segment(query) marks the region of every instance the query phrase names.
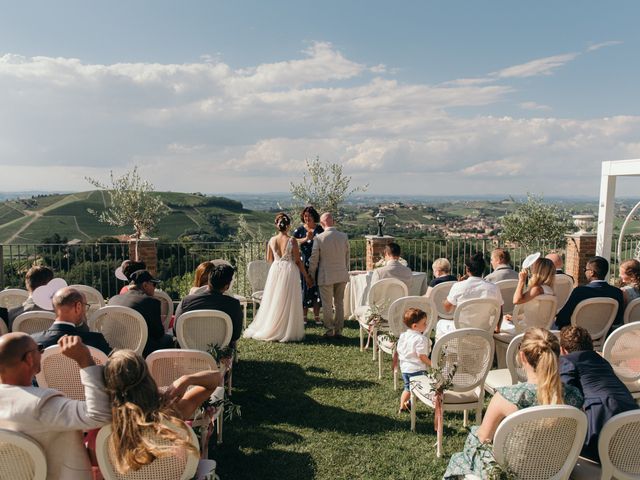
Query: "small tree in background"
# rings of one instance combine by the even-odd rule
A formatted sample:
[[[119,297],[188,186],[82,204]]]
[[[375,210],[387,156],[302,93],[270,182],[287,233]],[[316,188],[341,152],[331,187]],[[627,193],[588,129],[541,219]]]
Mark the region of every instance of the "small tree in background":
[[[119,227],[132,226],[134,230],[132,237],[138,239],[142,238],[155,229],[161,219],[171,211],[158,196],[154,194],[154,187],[150,182],[142,180],[136,166],[132,170],[117,178],[110,172],[111,185],[106,185],[90,177],[85,177],[88,182],[100,190],[107,191],[111,198],[111,205],[101,212],[88,210],[97,217],[100,222]],[[138,256],[137,245],[136,244],[136,260]]]
[[[290,189],[294,202],[305,205],[312,205],[320,212],[327,211],[338,215],[341,204],[352,194],[356,192],[365,192],[369,185],[351,187],[351,176],[344,175],[342,165],[335,163],[323,162],[317,157],[313,160],[306,160],[306,170],[300,183],[291,182]]]
[[[506,241],[518,243],[526,249],[531,251],[543,242],[548,243],[556,247],[564,246],[566,241],[565,234],[572,229],[571,217],[566,210],[556,205],[544,203],[541,196],[527,194],[527,201],[518,203],[515,211],[504,216],[502,220],[503,230],[501,235]]]

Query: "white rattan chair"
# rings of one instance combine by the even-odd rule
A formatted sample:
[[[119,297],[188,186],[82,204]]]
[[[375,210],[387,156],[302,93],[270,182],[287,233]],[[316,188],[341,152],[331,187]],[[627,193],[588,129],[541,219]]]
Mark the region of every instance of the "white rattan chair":
[[[476,328],[481,329],[493,334],[500,318],[501,307],[498,300],[489,298],[477,298],[464,301],[455,307],[453,322],[456,329],[469,328]]]
[[[61,391],[69,398],[77,400],[85,400],[84,388],[81,382],[80,369],[77,363],[73,360],[61,353],[61,347],[54,345],[45,349],[41,358],[41,371],[35,376],[39,387],[44,388],[52,388]],[[88,346],[89,350],[94,360],[97,365],[104,365],[108,358],[103,352],[95,348]]]
[[[636,298],[627,304],[624,313],[624,324],[640,321],[640,298]]]
[[[112,430],[110,425],[106,425],[99,430],[96,441],[96,455],[100,470],[105,480],[130,480],[153,479],[160,480],[164,479],[187,480],[194,478],[198,467],[199,460],[198,455],[190,454],[186,451],[176,450],[176,454],[159,457],[149,464],[142,467],[136,471],[131,471],[126,474],[119,474],[115,469],[113,460],[115,453],[111,450],[109,439]],[[198,444],[196,435],[186,423],[183,427],[188,430],[193,445],[197,448]],[[156,437],[154,438],[160,445],[171,446],[170,441]],[[178,427],[170,423],[165,423],[166,426],[178,432]],[[214,462],[209,459],[209,463]],[[213,467],[215,471],[215,461]]]
[[[502,297],[503,301],[502,310],[503,314],[511,314],[514,308],[513,299],[518,283],[518,279],[510,279],[506,280],[502,280],[495,283],[495,285],[499,287]]]
[[[436,342],[432,355],[432,364],[446,375],[457,365],[452,388],[444,392],[442,406],[443,412],[453,410],[464,410],[464,423],[466,427],[468,410],[475,409],[476,424],[481,422],[485,380],[493,360],[493,339],[491,333],[480,329],[470,328],[464,328],[446,334]],[[434,402],[433,393],[430,387],[430,380],[428,376],[416,376],[411,378],[411,430],[415,432],[417,399],[433,408]],[[437,432],[437,449],[436,453],[439,458],[442,454],[442,446],[443,426],[441,422]]]
[[[177,323],[176,334],[178,342],[181,348],[186,349],[193,349],[207,352],[210,345],[216,345],[222,348],[228,346],[232,336],[233,330],[232,322],[230,316],[224,312],[217,310],[196,310],[184,313],[180,317]],[[229,367],[226,371],[228,391],[231,393],[232,383],[232,363],[229,363]]]
[[[6,289],[1,291],[0,292],[0,307],[3,307],[9,309],[17,307],[23,304],[28,298],[29,294],[26,290],[20,289]]]
[[[526,381],[526,375],[517,357],[524,334],[517,334],[511,341],[508,346],[506,353],[506,362],[507,368],[500,368],[489,371],[485,383],[485,389],[487,393],[493,395],[498,388],[507,386]]]
[[[376,361],[377,351],[377,335],[380,330],[388,329],[388,324],[384,326],[379,325],[370,331],[369,322],[369,317],[371,310],[371,306],[376,306],[383,319],[387,320],[389,307],[397,299],[408,296],[408,288],[406,284],[400,280],[395,278],[386,278],[375,282],[371,286],[368,293],[366,305],[358,306],[354,313],[359,323],[360,337],[360,350],[364,352],[364,337],[365,333],[370,336],[373,343],[373,353],[372,360]]]
[[[602,470],[601,480],[607,480],[613,478],[621,480],[640,480],[640,409],[619,414],[608,420],[600,434],[598,442],[598,447]]]
[[[428,320],[427,328],[423,335],[429,339],[431,330],[435,327],[435,323],[437,318],[431,299],[423,296],[407,296],[395,300],[390,306],[388,312],[389,332],[397,339],[407,328],[403,322],[403,318],[405,311],[409,308],[418,308],[426,312]],[[379,378],[382,379],[382,354],[383,352],[394,356],[396,349],[396,341],[384,335],[377,335],[378,350]],[[397,377],[398,371],[397,367],[393,369],[394,390],[397,390]]]
[[[452,286],[458,282],[452,281],[448,282],[443,282],[433,287],[429,294],[429,298],[431,298],[435,307],[437,311],[438,318],[442,319],[446,319],[450,320],[453,319],[454,312],[446,312],[444,309],[444,302],[446,299]]]
[[[3,319],[0,319],[0,336],[5,334],[8,333],[9,333],[7,325]]]
[[[144,317],[138,312],[128,307],[120,306],[105,306],[95,312],[90,318],[88,323],[91,330],[102,333],[110,346],[115,349],[131,349],[142,356],[148,337],[148,329]]]
[[[89,304],[89,308],[87,312],[88,317],[96,311],[106,305],[105,300],[102,294],[96,289],[90,286],[84,285],[76,284],[69,286],[79,291],[84,294],[87,304]]]
[[[253,315],[255,318],[256,310],[256,305],[261,302],[264,289],[271,264],[264,260],[255,260],[247,263],[247,276],[252,289],[251,298],[253,310]]]
[[[618,302],[612,298],[600,297],[583,300],[577,304],[571,317],[571,325],[583,327],[589,332],[592,338],[595,350],[601,350],[605,337],[614,321],[619,307]]]
[[[603,349],[603,356],[612,366],[616,374],[625,384],[635,399],[640,400],[640,322],[633,322],[617,329],[606,339]]]
[[[43,450],[38,443],[26,435],[13,431],[4,429],[0,429],[0,478],[10,480],[46,480],[47,474],[47,469],[46,458]]]
[[[507,347],[516,334],[523,333],[528,327],[537,327],[550,329],[554,321],[557,309],[557,298],[553,295],[546,295],[542,294],[523,304],[516,305],[512,315],[513,331],[502,331],[494,335],[496,353],[498,368],[505,368],[505,358]]]
[[[165,292],[157,288],[154,293],[154,297],[158,299],[161,304],[161,317],[163,326],[166,332],[170,330],[169,326],[174,312],[174,306],[173,301],[169,295]]]
[[[164,349],[152,352],[146,359],[149,370],[159,389],[162,391],[172,385],[174,381],[183,376],[207,370],[214,371],[221,371],[213,357],[209,354],[200,350],[180,349]],[[217,423],[217,439],[218,443],[222,443],[222,433],[223,405],[217,409],[214,416],[206,421],[194,426],[206,426],[209,420]],[[204,453],[207,446],[201,444],[201,451]]]
[[[30,334],[33,334],[45,331],[54,323],[56,317],[55,313],[46,311],[31,311],[20,314],[13,322],[12,329],[15,332],[22,332]]]
[[[568,275],[564,274],[556,274],[553,287],[554,293],[557,298],[557,310],[559,311],[566,303],[574,287],[574,283],[572,278]]]
[[[584,442],[587,428],[587,419],[585,414],[575,407],[564,405],[546,405],[522,409],[506,417],[497,428],[493,442],[493,453],[497,463],[510,469],[518,479],[536,479],[565,480],[569,478]]]

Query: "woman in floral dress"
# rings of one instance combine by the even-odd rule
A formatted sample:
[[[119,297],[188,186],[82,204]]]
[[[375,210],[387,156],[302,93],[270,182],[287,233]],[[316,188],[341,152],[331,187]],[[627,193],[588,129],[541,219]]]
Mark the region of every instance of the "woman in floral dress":
[[[313,239],[318,235],[324,231],[321,225],[319,224],[320,216],[313,206],[306,206],[301,213],[301,221],[304,223],[294,231],[292,236],[297,239],[301,254],[301,258],[306,270],[308,271],[313,245]],[[315,324],[322,325],[319,316],[321,301],[318,286],[309,287],[302,276],[303,317],[306,324],[307,315],[309,307],[313,309]]]

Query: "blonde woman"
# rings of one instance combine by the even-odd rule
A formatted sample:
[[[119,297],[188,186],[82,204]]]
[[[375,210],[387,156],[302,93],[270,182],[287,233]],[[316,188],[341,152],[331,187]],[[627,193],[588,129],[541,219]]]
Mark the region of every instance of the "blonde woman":
[[[104,368],[105,387],[110,396],[112,404],[112,433],[110,439],[110,446],[114,453],[114,465],[117,471],[122,474],[137,470],[161,456],[194,454],[198,455],[197,448],[192,445],[189,433],[185,426],[183,420],[191,417],[195,411],[222,382],[220,372],[206,371],[180,377],[162,396],[148,370],[146,362],[141,356],[130,350],[119,350],[112,353]],[[161,445],[149,437],[150,432],[170,442],[170,445]],[[166,422],[177,427],[177,431],[166,426]]]
[[[524,304],[541,294],[554,295],[553,287],[554,283],[556,270],[554,264],[551,260],[544,258],[538,258],[530,268],[531,277],[528,283],[528,289],[525,293],[525,288],[527,285],[527,280],[529,276],[529,272],[525,269],[519,272],[518,277],[518,284],[512,300],[514,304]]]
[[[484,479],[483,470],[491,458],[490,453],[477,451],[482,443],[492,442],[493,438],[498,426],[505,417],[523,408],[539,405],[565,404],[580,408],[583,402],[583,397],[577,388],[562,384],[559,375],[559,361],[560,347],[558,338],[546,329],[530,328],[525,333],[520,349],[519,358],[527,374],[527,382],[500,388],[498,388],[489,405],[481,425],[473,427],[465,443],[464,450],[453,455],[443,478],[452,479],[472,473]]]

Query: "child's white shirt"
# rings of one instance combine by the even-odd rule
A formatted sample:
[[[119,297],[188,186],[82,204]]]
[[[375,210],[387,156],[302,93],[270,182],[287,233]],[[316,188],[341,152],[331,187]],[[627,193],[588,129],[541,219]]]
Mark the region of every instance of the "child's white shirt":
[[[397,349],[400,369],[402,373],[412,373],[425,370],[428,366],[421,361],[419,356],[423,354],[428,356],[430,349],[430,340],[417,330],[408,329],[401,334],[398,340]]]

